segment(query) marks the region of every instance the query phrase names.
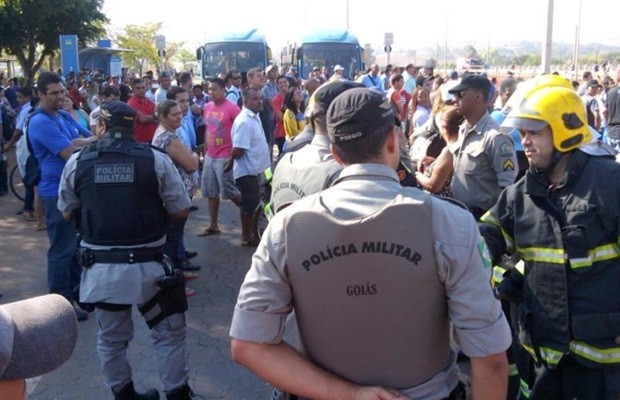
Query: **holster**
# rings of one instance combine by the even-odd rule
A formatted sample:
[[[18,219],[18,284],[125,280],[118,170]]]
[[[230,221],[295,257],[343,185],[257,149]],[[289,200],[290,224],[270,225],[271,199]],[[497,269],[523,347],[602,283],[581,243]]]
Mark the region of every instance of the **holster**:
[[[157,294],[151,299],[137,308],[145,319],[147,326],[151,329],[156,325],[169,316],[187,311],[188,307],[185,291],[185,282],[182,271],[173,269],[172,264],[169,258],[165,257],[162,264],[166,275],[159,278],[157,282],[158,290]]]

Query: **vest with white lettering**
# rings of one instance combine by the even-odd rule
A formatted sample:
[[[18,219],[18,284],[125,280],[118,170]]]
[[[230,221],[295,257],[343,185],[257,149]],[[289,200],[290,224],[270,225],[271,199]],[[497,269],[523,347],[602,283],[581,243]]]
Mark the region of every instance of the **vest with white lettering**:
[[[301,168],[295,165],[292,159],[296,153],[285,154],[279,161],[274,171],[272,186],[271,200],[274,206],[274,210],[277,212],[291,203],[299,199],[308,195],[316,193],[328,187],[343,168],[335,160],[320,162],[305,168]]]
[[[168,220],[167,213],[159,196],[159,183],[155,172],[153,151],[159,151],[148,145],[129,140],[103,138],[83,149],[78,157],[75,175],[75,192],[81,202],[81,208],[78,213],[79,226],[85,242],[90,244],[108,246],[127,246],[145,244],[158,240],[165,235]]]
[[[398,195],[389,205],[367,217],[351,220],[341,220],[329,213],[321,204],[320,196],[316,198],[310,210],[298,212],[286,217],[284,224],[286,235],[287,272],[291,282],[296,314],[302,341],[312,361],[324,368],[350,381],[364,385],[377,385],[402,389],[419,385],[450,366],[450,341],[445,288],[438,278],[431,226],[431,200],[429,196],[408,191],[406,196]],[[415,229],[401,221],[414,221]]]

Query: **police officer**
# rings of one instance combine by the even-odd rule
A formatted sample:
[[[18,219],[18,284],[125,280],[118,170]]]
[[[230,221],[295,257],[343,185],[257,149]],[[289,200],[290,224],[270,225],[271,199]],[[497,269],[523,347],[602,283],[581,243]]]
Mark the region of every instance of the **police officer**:
[[[490,116],[487,111],[487,107],[491,84],[487,78],[480,75],[465,74],[461,79],[461,83],[449,90],[449,94],[453,94],[456,100],[456,107],[465,120],[459,132],[459,141],[450,147],[454,155],[454,170],[451,186],[454,198],[464,203],[478,219],[495,203],[502,189],[514,182],[517,175],[518,166],[513,142],[508,135],[501,134],[498,130],[499,126]]]
[[[240,291],[231,326],[232,357],[275,386],[304,398],[396,399],[405,396],[418,399],[463,398],[454,352],[450,349],[450,320],[454,325],[455,335],[464,353],[471,357],[473,372],[472,390],[475,398],[498,399],[505,397],[507,366],[504,352],[510,344],[510,332],[500,307],[489,285],[490,269],[483,260],[486,249],[471,215],[458,206],[426,194],[417,189],[401,187],[395,171],[399,163],[399,145],[393,110],[383,94],[366,88],[353,88],[336,97],[327,111],[327,125],[334,157],[345,166],[332,188],[299,200],[275,215],[265,232]],[[283,322],[294,306],[307,359],[282,340]]]
[[[168,400],[185,400],[191,398],[192,393],[188,385],[188,371],[186,349],[186,329],[184,312],[187,308],[182,277],[171,270],[164,261],[162,251],[168,219],[185,218],[189,211],[190,201],[177,171],[167,154],[149,145],[136,142],[132,135],[136,112],[131,107],[120,101],[102,103],[97,133],[103,133],[97,142],[72,155],[64,168],[60,186],[58,207],[67,219],[73,215],[83,236],[80,253],[83,269],[80,291],[80,301],[94,306],[99,327],[97,347],[106,385],[111,388],[116,400],[146,400],[159,399],[159,392],[153,388],[142,394],[135,392],[130,367],[126,358],[126,349],[133,336],[132,305],[137,303],[151,330],[158,358],[160,375]]]
[[[585,109],[580,98],[572,89],[547,84],[529,92],[508,114],[503,126],[519,130],[530,167],[524,178],[502,192],[496,204],[482,218],[481,230],[496,262],[502,254],[515,254],[525,262],[524,271],[513,270],[500,282],[499,291],[502,297],[519,303],[519,341],[539,367],[530,396],[530,400],[549,399],[618,399],[620,395],[620,294],[617,287],[620,280],[620,250],[618,246],[620,206],[620,167],[613,159],[614,153],[594,139],[595,133],[588,127]]]
[[[349,81],[340,81],[322,85],[312,96],[306,111],[306,116],[314,134],[310,143],[295,151],[287,151],[279,160],[273,174],[271,200],[274,212],[277,212],[294,201],[327,188],[337,178],[342,166],[335,161],[330,151],[330,142],[327,134],[326,119],[326,112],[331,102],[340,94],[349,89],[357,87],[363,87],[363,85]]]

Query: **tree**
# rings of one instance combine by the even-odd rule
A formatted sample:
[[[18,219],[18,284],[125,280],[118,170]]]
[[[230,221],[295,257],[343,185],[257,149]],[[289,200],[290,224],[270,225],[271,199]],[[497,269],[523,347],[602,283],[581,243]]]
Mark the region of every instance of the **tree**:
[[[196,62],[196,54],[193,52],[185,48],[181,49],[180,49],[175,58],[182,63],[183,63],[183,70],[188,70],[187,64]]]
[[[158,22],[142,25],[128,25],[119,33],[115,35],[114,39],[119,48],[131,50],[130,52],[124,52],[120,55],[124,65],[129,65],[136,66],[139,71],[139,75],[142,76],[143,69],[148,65],[159,65],[160,61],[155,43],[155,37],[157,33],[161,28],[163,22]]]
[[[166,46],[166,54],[164,58],[164,64],[165,68],[170,68],[170,60],[176,57],[181,49],[182,49],[185,42],[168,42]]]
[[[31,83],[47,57],[59,48],[59,35],[64,34],[73,34],[77,35],[80,48],[105,35],[104,24],[108,22],[107,18],[102,12],[103,0],[0,0],[0,49],[16,57],[28,82]]]
[[[366,68],[375,63],[376,55],[375,57],[374,51],[370,43],[366,43],[364,46]]]
[[[467,58],[479,58],[478,53],[474,46],[472,45],[466,45],[464,49],[464,53]]]

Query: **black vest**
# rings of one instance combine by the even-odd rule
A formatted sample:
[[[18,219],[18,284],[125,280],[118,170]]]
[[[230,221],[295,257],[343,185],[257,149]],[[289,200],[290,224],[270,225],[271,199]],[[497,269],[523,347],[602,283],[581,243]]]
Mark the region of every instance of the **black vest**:
[[[155,170],[155,160],[151,146],[130,140],[103,138],[97,142],[83,149],[78,157],[75,175],[75,192],[82,204],[79,213],[79,223],[85,243],[107,246],[127,246],[145,244],[158,240],[166,234],[167,214],[159,194],[159,185]]]

